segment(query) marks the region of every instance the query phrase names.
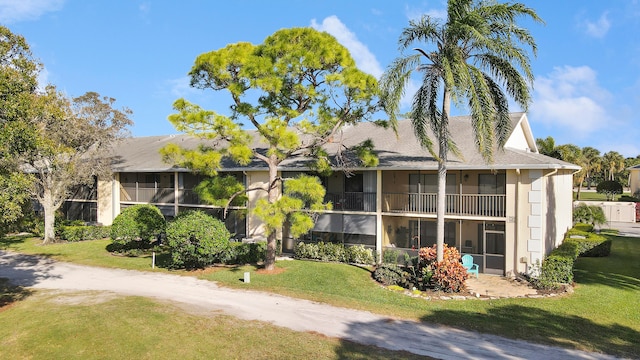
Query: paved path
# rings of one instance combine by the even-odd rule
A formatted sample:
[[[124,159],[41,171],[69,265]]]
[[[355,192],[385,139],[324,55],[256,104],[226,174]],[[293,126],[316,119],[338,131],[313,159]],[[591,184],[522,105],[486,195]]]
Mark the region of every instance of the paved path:
[[[490,335],[405,320],[392,319],[367,312],[335,307],[323,304],[266,293],[222,288],[211,282],[184,276],[82,266],[8,252],[0,250],[0,277],[9,278],[16,284],[38,289],[85,290],[106,291],[126,295],[142,296],[173,301],[202,309],[219,310],[242,319],[263,321],[298,331],[312,331],[329,336],[394,350],[403,350],[440,359],[614,359],[609,356],[529,343]]]

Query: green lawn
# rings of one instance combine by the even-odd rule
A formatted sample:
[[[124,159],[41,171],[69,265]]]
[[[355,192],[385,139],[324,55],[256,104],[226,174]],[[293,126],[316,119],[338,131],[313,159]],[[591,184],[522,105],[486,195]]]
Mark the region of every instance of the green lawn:
[[[264,274],[253,266],[216,268],[207,271],[189,272],[174,272],[216,281],[227,286],[273,292],[348,307],[368,310],[382,314],[442,324],[515,338],[626,357],[636,357],[640,352],[640,284],[640,239],[611,236],[614,240],[611,256],[604,258],[582,258],[577,261],[575,275],[576,285],[574,294],[551,298],[449,301],[416,299],[381,288],[371,278],[369,269],[348,265],[301,261],[278,261],[276,274]],[[0,240],[0,247],[29,253],[46,254],[58,259],[93,265],[150,270],[150,258],[114,257],[105,252],[106,241],[38,246],[31,238]],[[248,285],[241,281],[244,271],[251,271],[251,281]]]
[[[583,189],[580,193],[580,199],[578,200],[587,201],[607,201],[606,198],[605,194],[601,194],[594,191],[587,192]],[[620,198],[622,196],[631,196],[630,192],[625,192],[621,195],[616,195],[615,198],[616,200]],[[577,191],[574,190],[573,195],[573,199],[577,201]]]

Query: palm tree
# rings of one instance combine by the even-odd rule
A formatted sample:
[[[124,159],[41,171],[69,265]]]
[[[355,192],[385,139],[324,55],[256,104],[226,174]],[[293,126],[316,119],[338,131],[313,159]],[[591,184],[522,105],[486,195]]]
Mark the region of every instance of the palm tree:
[[[605,172],[609,171],[608,172],[608,180],[615,181],[615,174],[623,170],[624,170],[624,157],[619,153],[615,151],[609,151],[603,155],[602,159],[603,165]]]
[[[582,152],[585,158],[585,161],[583,169],[585,170],[586,179],[587,183],[587,189],[590,189],[591,186],[593,173],[599,172],[601,168],[601,160],[600,151],[592,147],[587,147],[582,148]]]
[[[422,83],[413,98],[410,115],[415,134],[422,146],[430,152],[438,162],[437,225],[436,242],[438,262],[443,260],[445,193],[448,153],[458,153],[449,131],[449,119],[452,100],[456,106],[468,106],[475,135],[475,142],[480,152],[487,161],[491,163],[495,146],[503,147],[510,130],[509,112],[507,94],[525,111],[530,103],[530,85],[534,81],[528,55],[521,45],[529,46],[535,55],[537,48],[535,42],[529,31],[515,24],[518,17],[527,17],[538,22],[542,22],[536,12],[520,3],[508,4],[471,0],[449,0],[447,6],[447,18],[444,22],[426,15],[417,21],[410,21],[409,26],[403,30],[399,40],[400,51],[406,50],[415,43],[433,44],[431,49],[416,48],[417,53],[400,57],[394,60],[381,79],[381,87],[385,110],[394,124],[402,97],[414,70],[422,72]],[[438,149],[436,153],[428,131],[429,127],[437,140]]]
[[[539,138],[536,139],[536,145],[540,154],[546,155],[558,159],[562,158],[555,143],[554,137],[549,136],[545,139]]]

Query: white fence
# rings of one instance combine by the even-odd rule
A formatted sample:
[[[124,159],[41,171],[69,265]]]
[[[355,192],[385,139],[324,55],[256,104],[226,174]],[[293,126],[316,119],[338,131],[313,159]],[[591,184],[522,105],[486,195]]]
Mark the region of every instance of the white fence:
[[[600,206],[603,210],[605,215],[608,222],[624,222],[635,223],[636,217],[636,210],[634,202],[614,202],[592,201],[574,201],[574,207],[582,203],[593,206]]]

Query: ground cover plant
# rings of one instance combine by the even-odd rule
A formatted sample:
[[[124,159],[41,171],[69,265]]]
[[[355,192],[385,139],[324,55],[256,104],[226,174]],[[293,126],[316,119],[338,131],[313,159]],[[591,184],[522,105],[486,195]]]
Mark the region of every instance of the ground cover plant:
[[[176,274],[186,274],[217,282],[224,286],[271,292],[403,318],[435,323],[541,343],[606,353],[623,357],[636,357],[640,352],[640,343],[634,340],[640,338],[640,308],[632,304],[640,304],[640,239],[620,237],[602,230],[603,235],[613,239],[611,253],[608,257],[588,258],[581,257],[576,260],[574,269],[575,293],[568,295],[536,299],[521,298],[488,300],[443,301],[409,297],[403,294],[388,290],[371,278],[371,267],[311,261],[278,261],[276,272],[269,274],[263,273],[258,265],[215,267],[199,271],[172,271]],[[39,240],[22,237],[9,237],[0,240],[0,248],[29,253],[46,254],[52,258],[92,265],[151,270],[150,258],[113,257],[104,249],[109,241],[103,240],[38,246]],[[251,282],[244,284],[241,280],[244,271],[251,271]],[[169,271],[156,267],[153,271]]]

